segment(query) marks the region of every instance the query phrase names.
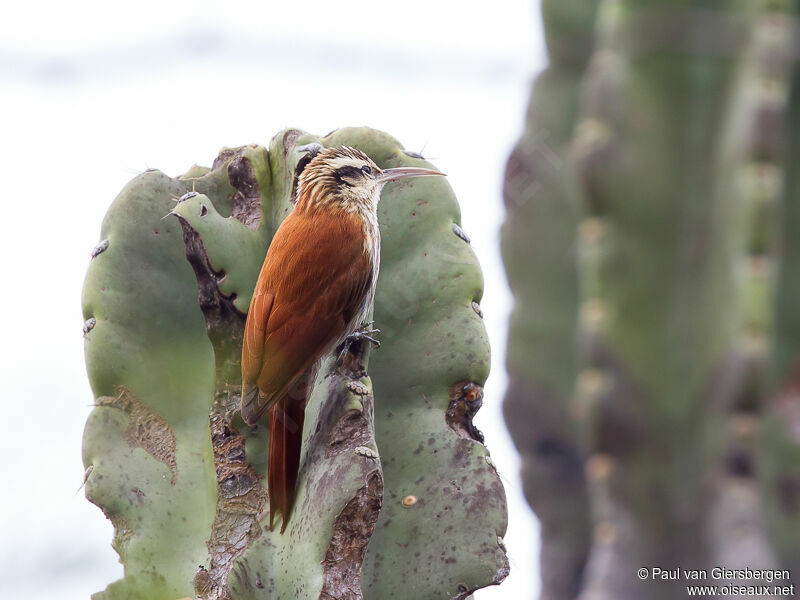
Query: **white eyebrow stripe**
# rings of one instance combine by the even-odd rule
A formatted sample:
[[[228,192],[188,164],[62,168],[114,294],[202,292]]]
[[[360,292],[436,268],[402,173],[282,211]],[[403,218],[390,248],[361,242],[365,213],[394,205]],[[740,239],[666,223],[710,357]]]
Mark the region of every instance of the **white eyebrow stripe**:
[[[364,161],[356,159],[349,157],[337,157],[327,161],[329,165],[334,168],[339,168],[343,166],[353,166],[359,168],[364,164]]]

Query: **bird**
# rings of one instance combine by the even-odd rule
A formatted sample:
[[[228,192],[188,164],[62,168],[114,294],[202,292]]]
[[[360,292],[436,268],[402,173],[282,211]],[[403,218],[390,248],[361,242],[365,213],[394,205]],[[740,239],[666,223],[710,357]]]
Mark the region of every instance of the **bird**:
[[[364,339],[377,343],[373,335],[380,332],[364,322],[373,303],[380,266],[380,234],[377,212],[381,191],[385,184],[402,178],[445,175],[437,170],[415,167],[381,168],[363,151],[347,146],[323,149],[318,146],[309,151],[313,156],[297,178],[296,203],[273,236],[256,283],[246,318],[241,358],[242,376],[241,415],[247,425],[256,425],[266,413],[268,420],[267,484],[269,501],[269,528],[273,531],[276,515],[282,516],[281,534],[286,530],[294,500],[299,468],[305,410],[321,362],[338,347],[348,348],[355,340]]]

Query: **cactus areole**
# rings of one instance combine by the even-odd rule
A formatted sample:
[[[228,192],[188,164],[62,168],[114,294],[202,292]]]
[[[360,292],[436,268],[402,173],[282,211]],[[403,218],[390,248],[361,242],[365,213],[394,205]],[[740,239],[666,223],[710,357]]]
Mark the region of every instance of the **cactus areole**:
[[[314,352],[315,369],[301,378],[290,375],[290,394],[302,390],[305,408],[298,433],[297,470],[290,503],[278,506],[285,532],[271,531],[267,458],[276,434],[257,418],[270,402],[256,377],[255,413],[241,415],[243,388],[247,407],[248,373],[241,362],[248,312],[260,303],[256,281],[281,223],[296,211],[315,156],[346,147],[364,163],[371,172],[339,172],[343,181],[433,167],[384,133],[366,128],[347,128],[320,138],[294,129],[278,133],[267,148],[255,145],[223,150],[210,168],[196,166],[175,179],[155,170],[140,174],[123,189],[106,215],[83,289],[84,331],[87,367],[96,401],[85,428],[83,448],[87,498],[100,507],[115,527],[113,542],[126,574],[92,598],[205,599],[305,598],[466,598],[476,589],[503,581],[509,566],[501,540],[507,525],[504,491],[472,417],[481,404],[490,353],[479,304],[482,288],[480,268],[461,227],[458,204],[443,177],[408,178],[386,186],[376,213],[381,242],[378,283],[347,324]],[[373,354],[364,339],[351,339],[339,356],[331,350],[364,321],[373,320],[380,329],[381,349]],[[332,288],[321,284],[318,296]]]

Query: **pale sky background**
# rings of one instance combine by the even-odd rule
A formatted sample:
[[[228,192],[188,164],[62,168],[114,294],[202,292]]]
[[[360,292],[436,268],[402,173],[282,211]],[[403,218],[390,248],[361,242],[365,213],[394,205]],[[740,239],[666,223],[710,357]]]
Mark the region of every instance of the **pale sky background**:
[[[499,254],[499,228],[503,218],[501,187],[505,159],[521,131],[531,78],[545,62],[537,0],[497,0],[491,4],[413,0],[390,4],[306,0],[297,3],[176,1],[105,2],[22,2],[4,7],[0,27],[0,159],[4,205],[0,251],[3,261],[1,380],[3,426],[0,438],[0,598],[82,600],[123,574],[111,545],[112,526],[79,490],[83,475],[80,450],[82,430],[93,398],[84,370],[80,294],[91,248],[97,243],[103,214],[124,184],[142,170],[155,167],[176,176],[194,163],[210,165],[220,147],[267,142],[278,130],[291,125],[320,135],[340,126],[367,125],[389,132],[410,150],[421,151],[448,175],[462,206],[462,223],[481,262],[486,284],[482,306],[493,349],[492,371],[477,420],[503,478],[509,502],[510,523],[506,541],[513,569],[505,584],[477,593],[477,600],[532,599],[538,596],[538,527],[521,494],[518,456],[504,428],[500,406],[506,383],[504,364],[506,321],[511,301]]]

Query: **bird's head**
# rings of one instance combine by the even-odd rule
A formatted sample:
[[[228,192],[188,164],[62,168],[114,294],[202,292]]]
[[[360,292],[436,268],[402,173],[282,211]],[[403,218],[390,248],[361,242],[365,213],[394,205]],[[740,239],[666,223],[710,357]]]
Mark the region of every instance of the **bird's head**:
[[[412,167],[380,169],[371,158],[359,150],[345,146],[340,148],[325,148],[313,157],[299,176],[297,191],[298,206],[302,205],[308,207],[329,205],[333,203],[348,211],[359,210],[376,210],[381,190],[386,183],[401,178],[423,176],[440,176],[445,174],[431,169]]]

